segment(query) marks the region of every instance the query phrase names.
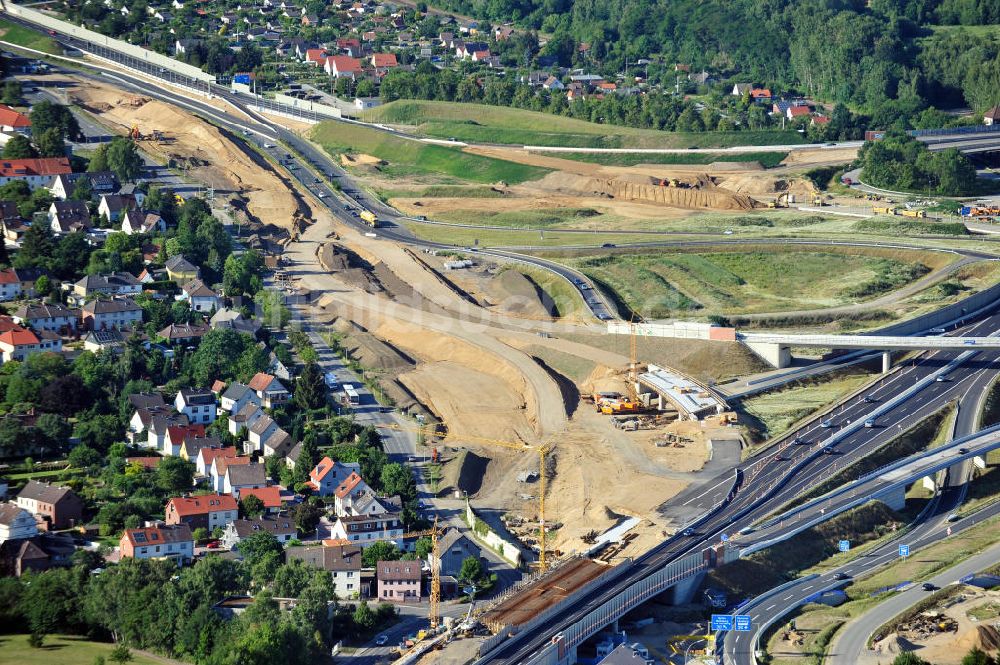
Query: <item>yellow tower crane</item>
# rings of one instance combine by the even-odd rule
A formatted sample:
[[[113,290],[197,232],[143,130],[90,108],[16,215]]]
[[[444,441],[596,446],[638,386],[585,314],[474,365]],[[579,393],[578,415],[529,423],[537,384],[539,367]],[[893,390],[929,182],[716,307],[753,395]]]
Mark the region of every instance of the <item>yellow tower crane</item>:
[[[429,615],[430,627],[432,632],[438,628],[440,621],[440,558],[438,537],[440,533],[436,516],[432,529],[418,532],[409,532],[404,534],[403,538],[419,538],[427,536],[431,536],[432,548],[431,582]]]
[[[462,438],[478,443],[493,445],[524,452],[534,451],[538,453],[539,459],[539,496],[538,507],[540,528],[539,533],[539,570],[543,572],[547,569],[546,553],[545,506],[546,478],[545,457],[551,448],[551,441],[554,436],[537,446],[530,446],[526,444],[469,435],[462,435]],[[396,424],[390,425],[376,425],[377,428],[401,431],[405,430],[418,432],[430,437],[440,437],[443,435],[434,427],[422,427],[414,426],[410,427]]]

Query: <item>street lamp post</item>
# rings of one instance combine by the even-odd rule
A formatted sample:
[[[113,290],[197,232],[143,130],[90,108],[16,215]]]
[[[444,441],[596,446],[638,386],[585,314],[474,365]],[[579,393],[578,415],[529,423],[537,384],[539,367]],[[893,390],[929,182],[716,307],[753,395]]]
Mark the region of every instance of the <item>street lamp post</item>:
[[[701,638],[690,643],[685,650],[684,661],[683,661],[685,665],[689,664],[689,653],[692,647],[696,644],[701,642],[705,642],[707,638]]]

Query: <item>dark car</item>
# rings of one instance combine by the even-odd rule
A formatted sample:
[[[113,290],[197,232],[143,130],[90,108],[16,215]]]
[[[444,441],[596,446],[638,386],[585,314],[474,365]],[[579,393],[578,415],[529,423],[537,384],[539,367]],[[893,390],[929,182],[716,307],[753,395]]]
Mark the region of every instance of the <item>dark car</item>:
[[[922,588],[926,591],[934,591],[938,589],[939,588],[935,585],[929,582],[926,582],[922,584]]]
[[[839,572],[835,574],[834,578],[837,580],[845,580],[850,579],[850,575],[847,574],[843,572]]]
[[[612,243],[606,243],[602,244],[603,249],[604,248],[612,248],[616,247],[616,245]]]

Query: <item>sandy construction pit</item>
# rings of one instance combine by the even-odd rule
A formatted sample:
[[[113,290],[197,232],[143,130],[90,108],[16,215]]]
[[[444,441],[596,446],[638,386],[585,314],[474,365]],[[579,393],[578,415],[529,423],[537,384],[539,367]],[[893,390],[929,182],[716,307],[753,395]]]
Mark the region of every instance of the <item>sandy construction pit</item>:
[[[220,130],[188,113],[165,103],[126,93],[88,81],[69,90],[70,98],[111,126],[120,134],[125,135],[135,125],[144,136],[158,131],[163,133],[163,141],[144,140],[139,143],[141,149],[164,163],[171,160],[189,167],[187,171],[192,178],[222,192],[236,192],[246,199],[248,212],[262,223],[276,225],[290,230],[307,212],[284,180],[270,168],[264,167],[223,135]]]

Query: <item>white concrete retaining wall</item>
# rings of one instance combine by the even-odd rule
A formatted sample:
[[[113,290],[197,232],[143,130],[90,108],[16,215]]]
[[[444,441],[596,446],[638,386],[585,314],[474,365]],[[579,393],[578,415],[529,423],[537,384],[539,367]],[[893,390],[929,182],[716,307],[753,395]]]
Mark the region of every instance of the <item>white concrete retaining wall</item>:
[[[342,111],[338,108],[281,94],[276,94],[274,100],[279,103],[297,109],[305,111],[309,111],[318,115],[339,119],[342,118]]]
[[[476,532],[475,526],[477,522],[477,518],[468,501],[466,507],[466,522],[470,525],[471,534],[474,538],[485,545],[516,567],[519,567],[521,563],[521,552],[519,547],[513,543],[505,539],[487,526],[486,535]],[[482,524],[486,525],[486,522],[479,520]]]

